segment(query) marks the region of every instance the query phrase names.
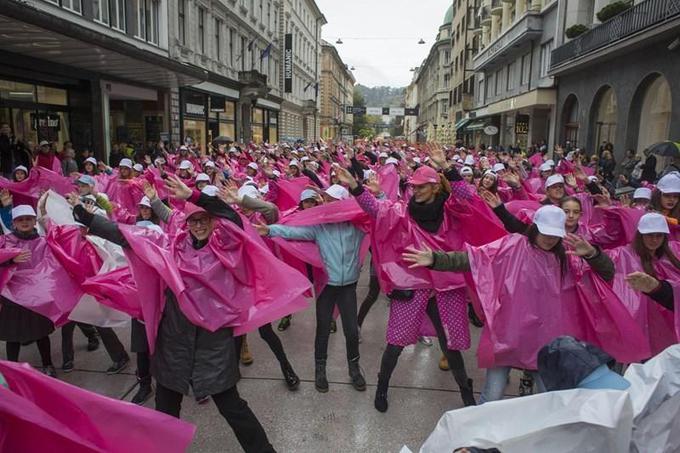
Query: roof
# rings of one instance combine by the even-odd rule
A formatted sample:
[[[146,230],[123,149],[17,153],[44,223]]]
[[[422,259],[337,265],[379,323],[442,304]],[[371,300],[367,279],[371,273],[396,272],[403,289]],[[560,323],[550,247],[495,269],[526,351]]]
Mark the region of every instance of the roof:
[[[447,10],[445,15],[444,20],[442,25],[450,25],[453,21],[454,8],[452,4]]]

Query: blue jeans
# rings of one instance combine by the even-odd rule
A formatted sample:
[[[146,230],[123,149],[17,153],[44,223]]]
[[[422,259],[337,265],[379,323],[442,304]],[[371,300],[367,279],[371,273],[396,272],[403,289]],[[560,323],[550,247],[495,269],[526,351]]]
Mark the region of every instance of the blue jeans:
[[[511,370],[511,367],[497,367],[487,369],[485,385],[479,400],[479,404],[482,404],[486,402],[495,401],[503,399],[505,390],[507,386],[509,374]],[[530,373],[534,379],[538,392],[542,393],[546,391],[545,387],[537,371],[531,371]]]

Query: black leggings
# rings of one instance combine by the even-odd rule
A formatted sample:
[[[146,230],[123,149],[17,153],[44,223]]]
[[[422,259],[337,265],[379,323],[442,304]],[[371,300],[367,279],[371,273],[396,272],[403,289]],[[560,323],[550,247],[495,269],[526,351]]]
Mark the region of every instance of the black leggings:
[[[273,330],[271,324],[268,323],[260,327],[258,330],[261,337],[268,345],[281,365],[288,364],[288,360],[283,347],[282,343],[279,338]],[[243,335],[235,338],[235,344],[237,356],[238,358],[240,355],[241,348],[245,335]]]
[[[376,275],[371,275],[369,283],[369,290],[367,294],[360,307],[358,315],[358,323],[359,327],[361,327],[365,318],[372,307],[377,300],[380,294],[380,286],[378,278]]]
[[[456,381],[460,387],[467,387],[468,383],[468,376],[466,372],[463,357],[460,351],[448,349],[446,336],[441,321],[437,305],[435,298],[431,298],[428,302],[426,311],[432,322],[436,331],[441,349],[444,353],[449,363],[450,369]],[[389,386],[389,381],[393,372],[396,367],[399,357],[403,349],[403,346],[388,344],[382,357],[378,386],[382,387],[385,392]]]
[[[136,352],[137,372],[137,376],[140,381],[151,382],[150,363],[150,357],[148,352]]]
[[[51,345],[49,335],[36,341],[37,346],[40,354],[43,366],[52,366],[51,353]],[[19,354],[21,347],[21,342],[6,342],[6,348],[7,358],[9,361],[18,362],[19,358]]]
[[[269,442],[264,429],[255,415],[249,407],[246,401],[240,398],[236,386],[232,386],[229,390],[211,396],[220,413],[227,421],[233,430],[241,446],[246,453],[266,453],[275,451]],[[156,410],[178,418],[180,414],[183,394],[170,389],[157,383],[156,398]]]

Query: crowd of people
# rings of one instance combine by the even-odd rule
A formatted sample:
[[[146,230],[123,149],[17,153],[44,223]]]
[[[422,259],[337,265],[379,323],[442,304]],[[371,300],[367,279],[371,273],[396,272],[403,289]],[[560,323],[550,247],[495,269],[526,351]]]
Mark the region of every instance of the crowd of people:
[[[502,150],[494,147],[361,141],[354,144],[214,144],[208,148],[151,146],[144,152],[118,156],[108,165],[87,154],[80,159],[69,145],[58,155],[49,143],[41,143],[37,153],[0,180],[3,235],[0,239],[0,339],[6,342],[8,360],[18,362],[22,345],[37,344],[45,374],[56,378],[58,371],[52,363],[49,334],[61,327],[64,373],[74,370],[73,336],[76,326],[88,337],[88,349],[96,349],[101,339],[113,362],[106,373],[119,373],[131,360],[112,328],[132,318],[132,344],[140,386],[132,401],[141,405],[155,393],[155,409],[178,418],[184,394],[203,402],[211,397],[246,451],[274,451],[259,420],[238,393],[239,363],[253,363],[245,335],[256,330],[278,360],[287,388],[295,391],[301,382],[272,323],[281,331],[292,327],[295,313],[307,309],[310,296],[316,299],[315,389],[323,394],[330,389],[326,373],[329,337],[339,315],[346,344],[347,371],[353,388],[363,392],[368,387],[360,365],[361,326],[381,292],[390,300],[385,347],[373,402],[379,412],[389,411],[389,385],[404,347],[436,336],[442,352],[440,367],[450,370],[465,407],[503,398],[511,369],[526,371],[522,386],[544,391],[536,360],[540,349],[566,334],[596,346],[610,356],[612,366],[647,360],[678,340],[680,317],[676,318],[675,301],[680,282],[680,173],[668,170],[658,181],[652,153],[638,161],[632,152],[617,166],[609,149],[603,149],[595,166],[583,150],[558,147],[551,156],[542,145],[527,156],[518,149]],[[478,401],[461,352],[473,347],[469,324],[482,328],[477,350],[477,365],[487,370],[485,382]],[[357,284],[363,265],[370,266],[370,287],[366,298],[358,305]]]

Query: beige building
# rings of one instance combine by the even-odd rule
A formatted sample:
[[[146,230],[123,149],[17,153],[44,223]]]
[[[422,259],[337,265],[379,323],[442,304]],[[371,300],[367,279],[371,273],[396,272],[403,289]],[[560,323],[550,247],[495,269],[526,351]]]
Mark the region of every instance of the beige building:
[[[347,114],[346,106],[353,106],[353,94],[355,78],[340,57],[335,47],[326,41],[322,41],[321,83],[320,87],[321,105],[320,118],[321,138],[328,141],[352,141],[353,114]]]
[[[405,94],[405,104],[406,108],[417,108],[418,104],[418,90],[416,81],[419,68],[413,68],[414,74],[413,79],[406,89]],[[404,135],[407,141],[411,143],[418,142],[418,116],[404,116]]]
[[[480,21],[477,15],[479,0],[459,0],[454,2],[449,14],[452,18],[451,39],[451,93],[450,118],[455,130],[462,124],[469,111],[474,108],[474,94],[475,82],[474,73],[471,69],[475,35],[481,30]],[[458,138],[465,140],[467,138],[462,134],[457,134]]]

